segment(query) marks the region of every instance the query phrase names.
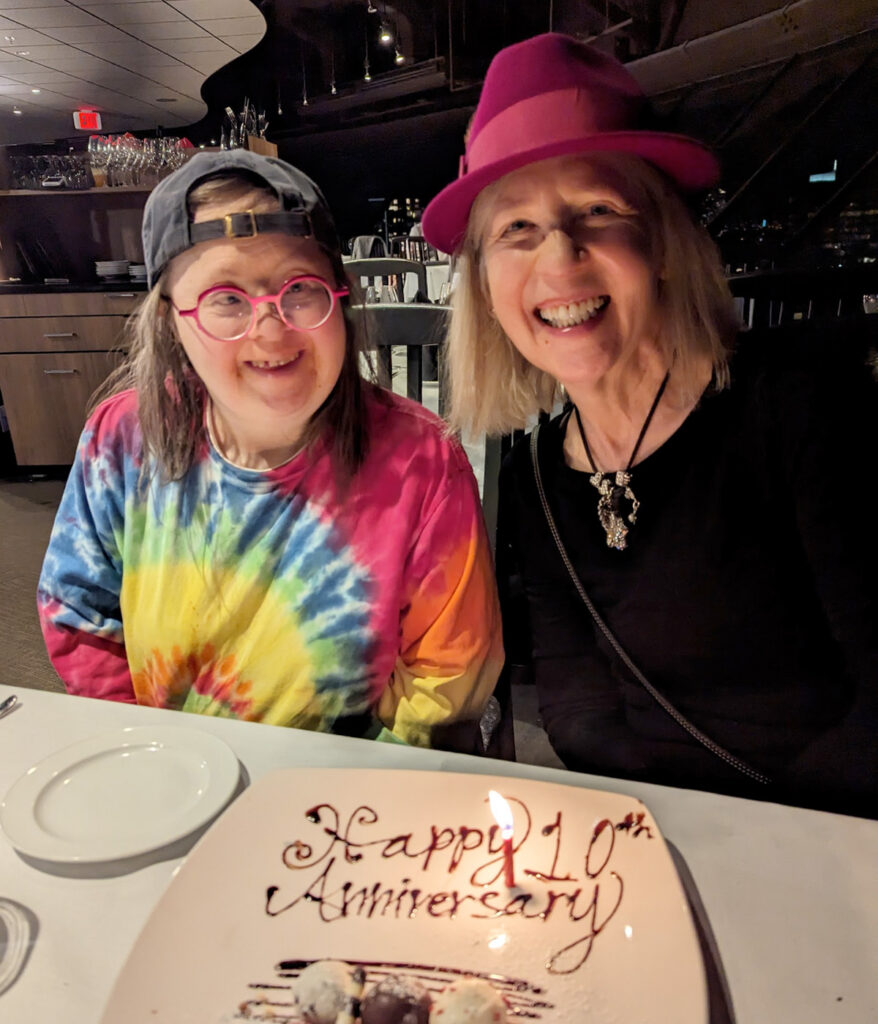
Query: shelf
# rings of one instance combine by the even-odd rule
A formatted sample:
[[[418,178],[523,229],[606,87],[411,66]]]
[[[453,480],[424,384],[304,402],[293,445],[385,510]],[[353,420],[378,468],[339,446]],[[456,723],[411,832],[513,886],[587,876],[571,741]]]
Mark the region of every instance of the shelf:
[[[70,197],[87,195],[92,196],[108,196],[124,194],[148,194],[155,186],[108,186],[86,189],[12,189],[0,190],[0,197],[51,196],[55,197],[62,196]]]

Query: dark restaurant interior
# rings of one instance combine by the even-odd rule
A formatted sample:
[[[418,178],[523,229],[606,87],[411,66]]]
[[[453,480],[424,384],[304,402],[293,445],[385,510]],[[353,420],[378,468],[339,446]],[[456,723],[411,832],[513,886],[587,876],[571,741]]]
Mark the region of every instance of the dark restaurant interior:
[[[878,402],[878,0],[0,0],[0,1022],[88,1024],[873,1024],[878,1021],[878,546],[872,498]]]
[[[95,276],[95,261],[140,262],[139,222],[145,196],[170,165],[160,142],[188,139],[193,148],[228,146],[247,113],[248,146],[268,146],[320,182],[348,247],[359,237],[379,237],[389,251],[415,225],[426,202],[455,175],[463,140],[489,61],[501,47],[547,30],[569,33],[622,60],[649,98],[656,127],[699,137],[716,151],[723,165],[722,185],[699,199],[698,214],[718,243],[745,325],[778,328],[830,318],[862,337],[878,304],[878,130],[874,116],[878,23],[874,6],[866,0],[805,0],[780,7],[771,0],[748,0],[719,6],[710,0],[565,0],[474,3],[469,0],[262,0],[139,0],[87,3],[29,1],[0,9],[0,295],[8,330],[0,359],[0,468],[4,523],[0,569],[8,605],[27,628],[6,630],[4,666],[28,656],[47,686],[55,685],[31,621],[30,595],[89,395],[107,373],[119,329],[144,280]],[[101,336],[62,356],[84,362],[38,372],[45,346],[32,350],[20,331],[43,311],[58,328],[65,314],[85,312]],[[109,177],[90,148],[91,136],[132,136],[141,160]],[[496,455],[473,449],[489,512]],[[104,288],[110,309],[77,307],[76,298]],[[101,130],[73,128],[73,111],[100,115]],[[406,357],[397,353],[387,370],[406,385]],[[425,358],[417,395],[437,387]],[[50,394],[45,389],[72,383],[75,395]]]
[[[551,28],[587,39],[625,62],[648,96],[664,129],[696,135],[715,149],[723,163],[722,191],[705,198],[705,213],[734,273],[738,268],[852,266],[874,255],[875,130],[869,112],[874,96],[876,32],[874,7],[864,0],[833,3],[810,0],[778,7],[768,0],[719,5],[700,0],[606,2],[489,3],[413,0],[392,5],[334,0],[164,4],[140,3],[33,6],[43,12],[76,11],[76,17],[28,18],[29,3],[3,12],[1,143],[25,154],[59,153],[86,148],[88,132],[72,130],[70,111],[82,108],[101,112],[105,132],[186,135],[196,146],[220,143],[228,108],[239,111],[247,99],[268,124],[267,135],[280,152],[322,184],[345,237],[382,230],[389,204],[408,198],[423,204],[455,174],[463,136],[491,56],[504,46]]]

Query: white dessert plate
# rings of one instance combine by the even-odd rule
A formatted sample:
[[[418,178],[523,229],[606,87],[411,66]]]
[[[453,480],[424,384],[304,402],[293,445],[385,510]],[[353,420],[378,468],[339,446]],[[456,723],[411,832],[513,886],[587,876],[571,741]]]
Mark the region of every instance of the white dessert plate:
[[[293,993],[297,976],[313,960],[335,958],[363,968],[367,988],[390,973],[417,979],[433,993],[463,975],[482,976],[506,998],[509,1021],[680,1024],[708,1024],[709,1008],[704,966],[686,897],[663,837],[648,810],[635,798],[580,788],[505,777],[393,770],[289,769],[262,777],[239,798],[190,851],[137,940],[106,1005],[101,1024],[232,1024],[246,1019],[301,1024]],[[513,886],[507,887],[502,843],[487,800],[493,788],[513,807]]]
[[[12,845],[24,855],[59,863],[100,863],[148,853],[190,834],[219,812],[234,793],[239,777],[239,764],[233,751],[223,742],[199,730],[174,726],[141,726],[115,730],[71,745],[35,765],[14,783],[0,804],[0,826]]]

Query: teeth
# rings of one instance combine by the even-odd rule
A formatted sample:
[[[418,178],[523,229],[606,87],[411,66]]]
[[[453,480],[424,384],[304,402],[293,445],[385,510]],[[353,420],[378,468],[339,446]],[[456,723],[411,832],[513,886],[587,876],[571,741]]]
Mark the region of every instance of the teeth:
[[[284,366],[294,362],[297,357],[291,359],[272,361],[261,361],[251,360],[250,362],[254,367],[261,368],[275,368]]]
[[[609,303],[609,296],[598,296],[587,300],[540,309],[536,310],[538,317],[551,326],[561,328],[573,326],[586,321],[593,317]]]

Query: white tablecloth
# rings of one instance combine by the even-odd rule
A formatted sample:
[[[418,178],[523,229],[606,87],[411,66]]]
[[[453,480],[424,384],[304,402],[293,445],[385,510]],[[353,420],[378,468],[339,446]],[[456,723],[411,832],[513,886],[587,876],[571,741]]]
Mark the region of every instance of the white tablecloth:
[[[878,822],[623,781],[226,720],[130,706],[19,689],[20,706],[0,721],[0,796],[31,765],[63,747],[114,727],[155,723],[185,725],[217,735],[233,749],[253,781],[273,768],[300,766],[427,769],[513,775],[634,794],[646,803],[666,836],[684,857],[706,910],[728,980],[738,1024],[864,1024],[878,1020]],[[36,1024],[43,1021],[90,1024],[98,1020],[114,980],[147,917],[166,888],[179,861],[162,861],[118,877],[74,878],[51,874],[27,864],[0,836],[0,894],[24,905],[39,921],[31,956],[18,980],[0,998],[1,1024]],[[0,701],[13,690],[0,685]]]

